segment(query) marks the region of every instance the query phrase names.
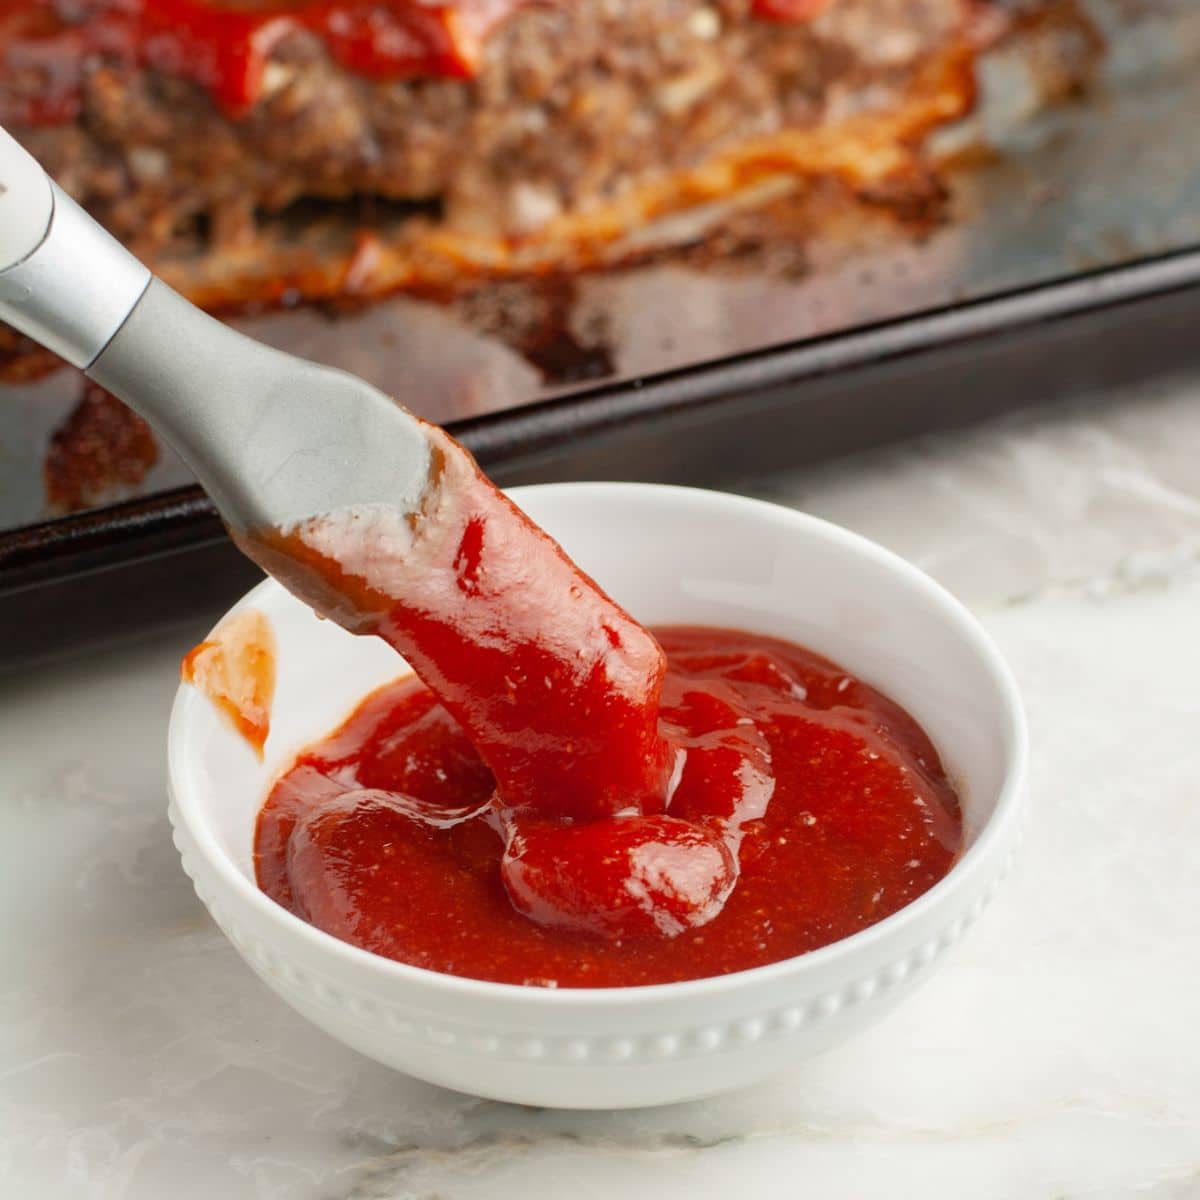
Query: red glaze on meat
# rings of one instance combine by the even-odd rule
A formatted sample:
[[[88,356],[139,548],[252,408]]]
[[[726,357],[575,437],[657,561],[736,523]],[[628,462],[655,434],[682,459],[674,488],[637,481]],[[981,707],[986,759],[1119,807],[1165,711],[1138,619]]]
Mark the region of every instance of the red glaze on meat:
[[[319,37],[334,60],[350,71],[376,80],[402,80],[416,77],[469,78],[478,72],[486,40],[495,28],[522,8],[559,2],[552,0],[223,0],[0,0],[0,63],[8,70],[43,68],[51,84],[17,115],[21,124],[36,125],[69,121],[78,116],[83,75],[100,63],[122,70],[149,68],[164,75],[187,79],[204,88],[227,117],[240,117],[261,99],[271,55],[286,36],[301,29]],[[773,20],[810,20],[826,7],[830,0],[754,0],[755,13]]]

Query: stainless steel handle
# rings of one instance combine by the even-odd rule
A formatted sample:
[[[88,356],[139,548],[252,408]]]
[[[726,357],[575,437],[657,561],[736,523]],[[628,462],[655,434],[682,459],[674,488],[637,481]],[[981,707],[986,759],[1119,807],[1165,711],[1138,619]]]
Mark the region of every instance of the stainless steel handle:
[[[48,177],[37,162],[7,132],[0,128],[0,318],[77,367],[87,368],[106,347],[147,288],[151,277],[149,270],[98,225]]]
[[[136,409],[171,443],[197,475],[228,524],[235,528],[281,527],[355,503],[388,505],[414,511],[428,483],[431,449],[419,422],[390,398],[355,377],[266,347],[203,313],[155,277],[130,316],[87,374]]]
[[[0,272],[21,262],[41,244],[49,228],[53,211],[53,201],[49,179],[40,166],[7,132],[0,128]]]

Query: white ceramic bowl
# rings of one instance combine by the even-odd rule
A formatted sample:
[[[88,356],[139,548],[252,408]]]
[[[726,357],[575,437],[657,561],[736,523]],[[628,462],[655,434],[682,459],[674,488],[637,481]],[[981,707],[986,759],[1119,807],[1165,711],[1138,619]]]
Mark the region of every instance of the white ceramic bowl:
[[[930,733],[963,797],[968,846],[948,876],[909,906],[861,933],[803,956],[732,975],[684,983],[625,989],[531,989],[446,976],[383,959],[328,936],[277,906],[255,887],[250,849],[255,815],[272,781],[300,748],[336,727],[367,692],[408,668],[376,638],[355,638],[313,614],[269,580],[241,601],[268,614],[279,640],[278,688],[265,761],[260,763],[196,690],[179,688],[168,736],[172,818],[183,865],[216,922],[255,972],[290,1005],[333,1036],[381,1062],[454,1089],[526,1104],[577,1107],[642,1106],[689,1099],[749,1084],[835,1043],[881,1016],[925,978],[991,899],[1009,867],[1017,841],[1026,784],[1027,740],[1020,701],[1010,674],[976,620],[943,589],[902,559],[847,531],[788,509],[720,493],[634,484],[564,484],[515,489],[513,498],[641,621],[738,627],[795,640],[833,658],[904,705]]]

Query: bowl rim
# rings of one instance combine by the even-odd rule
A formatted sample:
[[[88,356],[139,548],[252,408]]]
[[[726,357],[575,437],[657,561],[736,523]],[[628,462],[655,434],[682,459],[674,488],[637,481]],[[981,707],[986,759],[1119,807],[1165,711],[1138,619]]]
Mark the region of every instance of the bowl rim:
[[[1013,673],[979,620],[947,589],[900,555],[857,533],[829,521],[777,503],[710,489],[640,482],[570,481],[520,486],[505,490],[519,505],[524,497],[548,493],[653,495],[702,508],[740,510],[756,518],[786,523],[813,536],[833,542],[900,575],[979,654],[1002,703],[1005,774],[991,814],[945,876],[920,896],[875,924],[823,947],[757,967],[691,980],[634,986],[546,988],[456,976],[392,960],[332,936],[277,904],[246,877],[225,853],[203,816],[203,800],[196,782],[182,767],[192,715],[205,701],[196,689],[181,682],[174,697],[168,728],[168,780],[176,820],[221,883],[270,922],[276,922],[334,963],[375,972],[388,982],[447,991],[463,997],[540,1006],[618,1008],[661,1000],[701,1000],[776,982],[802,970],[814,970],[850,960],[935,908],[971,875],[977,873],[1020,818],[1028,773],[1029,739],[1025,712]],[[220,619],[262,597],[285,589],[269,576],[241,597]]]

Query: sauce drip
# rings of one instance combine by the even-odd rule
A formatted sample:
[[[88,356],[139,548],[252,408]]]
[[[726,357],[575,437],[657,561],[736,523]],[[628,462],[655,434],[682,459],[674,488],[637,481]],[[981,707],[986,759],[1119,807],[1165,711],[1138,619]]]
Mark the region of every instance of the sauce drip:
[[[419,681],[409,676],[377,691],[329,738],[306,751],[276,784],[261,813],[255,835],[259,885],[281,904],[335,936],[407,964],[475,978],[547,986],[630,986],[698,978],[763,965],[833,942],[884,918],[932,886],[951,867],[962,835],[957,801],[928,738],[900,707],[832,663],[797,646],[755,634],[706,628],[656,629],[666,659],[658,716],[659,734],[681,757],[665,812],[568,824],[526,815],[513,825],[496,803],[495,779],[463,728]]]
[[[492,774],[507,813],[581,822],[617,813],[661,813],[675,758],[660,734],[657,718],[666,660],[656,640],[569,560],[558,545],[485,478],[465,450],[435,426],[423,425],[433,449],[433,470],[420,513],[410,515],[385,507],[336,513],[287,532],[264,531],[240,539],[241,548],[310,605],[352,632],[378,634],[402,654],[465,732]]]

